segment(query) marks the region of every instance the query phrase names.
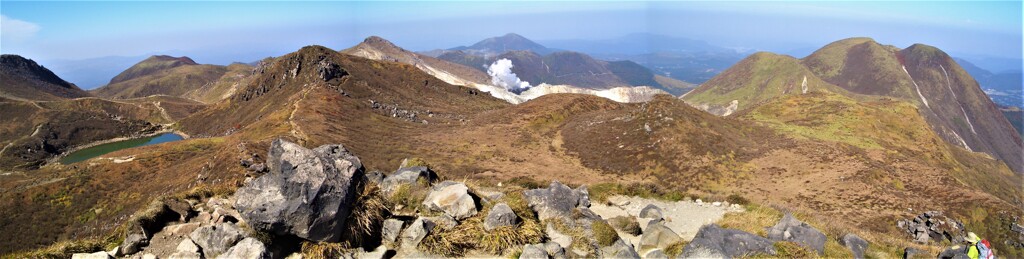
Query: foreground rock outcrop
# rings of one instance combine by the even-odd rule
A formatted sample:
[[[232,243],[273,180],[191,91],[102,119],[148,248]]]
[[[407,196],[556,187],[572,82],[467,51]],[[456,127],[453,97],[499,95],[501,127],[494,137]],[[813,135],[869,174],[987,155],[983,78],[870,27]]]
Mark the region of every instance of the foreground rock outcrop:
[[[766,237],[714,224],[726,213],[744,212],[739,206],[720,202],[684,201],[671,202],[637,197],[612,196],[604,203],[593,203],[585,186],[573,188],[556,181],[544,188],[526,189],[522,187],[484,187],[439,178],[428,166],[405,166],[393,172],[364,174],[360,160],[340,145],[325,145],[311,150],[283,140],[272,142],[266,162],[268,169],[262,176],[257,173],[232,195],[167,200],[158,204],[169,223],[152,233],[146,227],[130,232],[119,250],[99,253],[83,253],[76,256],[126,256],[134,258],[286,258],[297,253],[347,258],[390,258],[489,257],[519,254],[519,258],[738,258],[750,256],[793,256],[782,245],[797,244],[824,256],[828,236],[788,213],[774,226],[766,227]],[[857,258],[864,258],[868,241],[848,233],[839,240]],[[939,214],[929,213],[916,222],[940,227]],[[691,222],[693,217],[711,221]]]
[[[293,143],[278,139],[272,143],[267,161],[269,172],[247,184],[236,192],[237,199],[235,205],[245,220],[255,229],[281,235],[293,235],[307,240],[333,242],[339,241],[344,221],[348,216],[355,197],[355,187],[362,178],[363,168],[360,160],[340,145],[326,145],[310,150]]]
[[[966,232],[963,223],[957,220],[944,216],[940,211],[929,211],[919,215],[912,219],[905,219],[897,222],[897,227],[911,236],[915,242],[925,244],[933,241],[938,242],[945,240],[955,244],[963,243],[966,236]]]

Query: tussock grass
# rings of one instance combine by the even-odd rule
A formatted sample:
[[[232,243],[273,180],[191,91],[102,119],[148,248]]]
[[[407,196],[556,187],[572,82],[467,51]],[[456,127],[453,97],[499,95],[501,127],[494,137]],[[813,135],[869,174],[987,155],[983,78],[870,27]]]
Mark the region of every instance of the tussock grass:
[[[363,184],[356,200],[352,206],[353,209],[346,220],[342,235],[348,247],[355,247],[360,246],[365,243],[367,239],[373,236],[376,231],[379,231],[384,220],[390,213],[390,209],[378,186],[374,184]]]
[[[403,161],[404,162],[401,166],[402,168],[413,167],[421,166],[426,167],[429,169],[431,168],[431,165],[423,159],[418,157],[412,157],[414,158],[410,158]]]
[[[638,222],[635,217],[631,216],[619,216],[609,219],[608,220],[609,224],[616,228],[626,233],[633,235],[640,235],[642,231]]]
[[[392,192],[388,200],[392,208],[401,205],[403,211],[412,211],[419,210],[430,188],[417,185],[403,184]]]
[[[317,259],[340,258],[344,254],[348,253],[352,250],[339,243],[313,242],[303,242],[301,246],[300,252],[304,258],[311,259]]]
[[[55,243],[47,247],[28,252],[11,254],[0,256],[0,258],[6,259],[37,258],[45,258],[60,259],[69,258],[75,253],[91,253],[105,249],[106,244],[105,240],[99,239],[83,239],[81,240],[63,241]]]
[[[602,220],[595,220],[591,225],[592,230],[595,238],[599,246],[604,247],[610,246],[620,239],[617,232],[606,222]]]
[[[457,226],[449,231],[437,228],[424,239],[419,248],[434,254],[450,257],[457,257],[464,256],[467,251],[477,249],[494,254],[498,254],[519,249],[525,244],[540,243],[544,238],[544,229],[534,213],[530,209],[521,193],[512,192],[494,203],[488,204],[476,215],[463,221]],[[490,231],[484,230],[483,221],[491,208],[498,202],[506,202],[521,219],[520,225],[500,227]]]
[[[684,247],[690,242],[685,240],[680,242],[673,244],[669,246],[664,250],[665,254],[669,256],[669,258],[677,258],[675,257],[681,254],[682,254]]]

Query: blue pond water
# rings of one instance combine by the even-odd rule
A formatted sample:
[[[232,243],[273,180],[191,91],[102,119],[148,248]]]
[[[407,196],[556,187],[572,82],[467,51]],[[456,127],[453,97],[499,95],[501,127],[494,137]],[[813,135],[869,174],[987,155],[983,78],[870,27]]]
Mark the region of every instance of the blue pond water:
[[[79,150],[67,155],[59,161],[63,164],[70,164],[86,160],[123,149],[176,141],[185,139],[179,135],[171,133],[165,133],[158,135],[149,137],[119,141],[95,146]]]

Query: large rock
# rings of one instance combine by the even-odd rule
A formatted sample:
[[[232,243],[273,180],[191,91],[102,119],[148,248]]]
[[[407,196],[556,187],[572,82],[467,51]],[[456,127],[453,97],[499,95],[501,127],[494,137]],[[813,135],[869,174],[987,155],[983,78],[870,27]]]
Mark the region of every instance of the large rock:
[[[566,258],[565,251],[561,246],[560,244],[553,242],[549,241],[549,242],[543,244],[543,246],[548,255],[556,259]]]
[[[507,226],[513,226],[518,223],[519,218],[510,207],[505,203],[499,203],[492,207],[490,211],[484,220],[484,226],[485,230],[490,231],[498,227]]]
[[[125,255],[131,255],[141,251],[142,247],[148,245],[148,240],[144,234],[138,233],[131,233],[133,234],[128,234],[122,243],[119,247],[119,253]]]
[[[745,256],[751,256],[759,254],[766,255],[775,255],[776,253],[772,241],[743,231],[730,229],[724,229],[715,224],[710,224],[702,227],[691,242],[684,247],[684,252],[679,256],[682,258],[735,258]]]
[[[661,249],[663,250],[674,244],[681,242],[683,239],[676,233],[667,227],[662,223],[658,221],[652,221],[644,231],[639,243],[639,250],[644,253],[654,249]]]
[[[435,223],[425,218],[421,217],[411,223],[403,232],[401,236],[402,242],[402,247],[413,248],[417,247],[424,238],[433,230],[436,225]]]
[[[272,143],[267,161],[270,168],[270,172],[250,182],[236,192],[237,199],[235,206],[249,225],[256,229],[279,235],[292,235],[312,241],[335,242],[339,240],[343,225],[350,212],[356,193],[355,188],[363,177],[363,167],[360,160],[340,145],[326,145],[310,150],[293,143],[278,139]]]
[[[201,250],[190,238],[186,238],[180,242],[175,251],[169,258],[174,259],[197,259],[202,258]]]
[[[381,183],[381,189],[388,197],[401,186],[404,185],[410,185],[419,183],[421,181],[428,184],[437,179],[436,174],[427,167],[422,166],[402,168],[384,178]]]
[[[821,232],[807,224],[798,220],[791,213],[786,213],[780,221],[775,225],[768,229],[767,237],[772,240],[779,241],[789,241],[814,250],[820,255],[824,255],[824,246],[827,239],[825,235]]]
[[[388,219],[383,222],[381,234],[382,234],[382,241],[386,244],[395,244],[401,232],[404,222],[400,220],[396,219]],[[392,245],[391,248],[398,247],[393,245]]]
[[[236,258],[259,259],[265,259],[269,258],[269,254],[264,244],[261,242],[253,238],[245,238],[216,258],[221,259],[232,259]]]
[[[642,209],[641,210],[639,214],[640,218],[648,218],[652,219],[659,220],[663,219],[663,214],[662,209],[652,204],[649,204]]]
[[[864,254],[869,245],[867,241],[852,233],[848,233],[839,240],[841,245],[845,246],[851,251],[855,258],[860,259],[864,258]]]
[[[556,181],[553,181],[548,188],[535,189],[523,191],[530,208],[537,213],[540,220],[545,220],[553,218],[561,218],[565,219],[570,217],[573,209],[579,207],[585,207],[589,206],[589,199],[584,199],[587,195],[577,190],[573,190],[567,186]]]
[[[663,251],[659,249],[655,249],[648,252],[643,256],[643,258],[648,259],[667,259],[669,258],[667,254]]]
[[[638,254],[631,245],[627,244],[624,240],[619,239],[610,246],[604,247],[601,248],[602,258],[640,258]]]
[[[519,257],[521,259],[545,259],[549,258],[549,255],[544,248],[544,245],[538,244],[528,244],[523,246],[524,247]]]
[[[971,259],[967,254],[967,247],[962,245],[958,245],[956,246],[950,247],[940,253],[937,257],[941,259]]]
[[[549,240],[560,245],[563,249],[568,248],[572,245],[573,237],[562,233],[557,230],[552,223],[548,223],[545,229],[545,233]]]
[[[465,184],[449,181],[445,181],[434,186],[431,191],[424,200],[423,204],[427,209],[435,211],[442,211],[456,220],[462,220],[473,216],[478,213],[475,200],[469,193],[469,189]]]
[[[232,223],[220,223],[215,225],[201,227],[193,231],[189,236],[193,242],[201,248],[203,255],[207,258],[213,258],[225,252],[245,237],[242,231]]]

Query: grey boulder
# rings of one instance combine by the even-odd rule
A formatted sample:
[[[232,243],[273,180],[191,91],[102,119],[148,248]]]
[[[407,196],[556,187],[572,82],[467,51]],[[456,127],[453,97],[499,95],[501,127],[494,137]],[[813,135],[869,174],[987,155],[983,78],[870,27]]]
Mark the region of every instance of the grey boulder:
[[[261,242],[253,238],[245,238],[216,258],[221,259],[231,259],[236,258],[259,259],[264,259],[269,258],[269,254],[264,244]]]
[[[750,256],[760,254],[773,256],[777,253],[771,240],[738,230],[730,229],[724,229],[715,224],[710,224],[701,227],[693,240],[684,247],[684,252],[679,256],[682,258],[735,258],[745,256]]]
[[[413,248],[417,247],[420,243],[434,228],[436,224],[428,219],[421,217],[411,223],[403,232],[401,236],[402,242],[402,247],[409,247]]]
[[[549,258],[549,255],[544,248],[544,245],[538,244],[528,244],[523,246],[524,247],[519,257],[521,259],[545,259]]]
[[[639,256],[632,246],[628,244],[621,239],[619,239],[610,246],[604,247],[601,248],[602,258],[640,258]]]
[[[649,204],[642,209],[641,208],[640,215],[639,213],[640,218],[649,218],[657,220],[663,219],[663,214],[661,208],[658,207],[652,204]]]
[[[498,227],[507,226],[513,226],[518,223],[519,218],[510,207],[505,203],[500,203],[492,207],[490,211],[484,220],[484,226],[485,230],[489,231],[494,229]]]
[[[401,232],[404,222],[400,220],[396,219],[386,219],[383,223],[381,234],[382,234],[382,241],[386,244],[394,244],[397,240]]]
[[[841,245],[845,246],[851,251],[855,258],[861,259],[864,258],[864,254],[868,246],[869,245],[867,241],[852,233],[848,233],[839,240]]]
[[[445,181],[434,186],[424,200],[423,204],[427,209],[435,211],[441,211],[450,216],[456,220],[461,220],[477,215],[477,211],[475,199],[469,194],[469,190],[466,184],[449,181]]]
[[[237,199],[235,206],[247,223],[255,229],[278,235],[292,235],[313,241],[335,242],[339,240],[344,223],[349,214],[356,195],[355,188],[362,179],[363,167],[360,160],[340,145],[324,145],[312,150],[302,147],[297,144],[278,139],[272,143],[267,161],[270,168],[270,172],[250,182],[236,192]]]
[[[648,259],[667,259],[669,258],[667,254],[665,254],[665,252],[660,249],[656,249],[648,252],[646,254],[643,258]]]
[[[807,224],[798,220],[790,213],[786,213],[786,215],[775,225],[768,229],[767,237],[772,240],[779,241],[789,241],[814,250],[820,255],[824,255],[824,246],[827,239],[825,235],[821,232]]]
[[[176,249],[176,252],[172,254],[169,258],[174,259],[198,259],[202,257],[200,249],[190,238],[186,238],[180,242]]]
[[[423,166],[413,167],[401,168],[381,180],[381,189],[388,197],[401,186],[404,185],[409,185],[416,184],[421,181],[428,183],[433,182],[437,177],[435,173],[428,168]]]
[[[193,242],[201,248],[203,255],[207,258],[213,258],[225,252],[245,237],[242,231],[232,223],[219,223],[215,225],[200,227],[193,231],[189,236]]]
[[[138,233],[131,233],[133,234],[128,234],[123,242],[119,247],[119,253],[125,255],[131,255],[141,251],[142,247],[148,245],[148,240],[144,234]]]
[[[656,249],[664,249],[683,240],[679,235],[667,227],[662,223],[658,221],[652,221],[644,231],[639,243],[639,249],[641,252],[645,252]]]
[[[537,213],[540,220],[545,220],[553,218],[560,218],[564,219],[569,218],[573,209],[578,207],[584,207],[589,206],[589,199],[582,199],[587,195],[582,193],[556,181],[553,181],[548,188],[534,189],[524,191],[524,195],[531,209]],[[587,200],[583,202],[580,201]]]

